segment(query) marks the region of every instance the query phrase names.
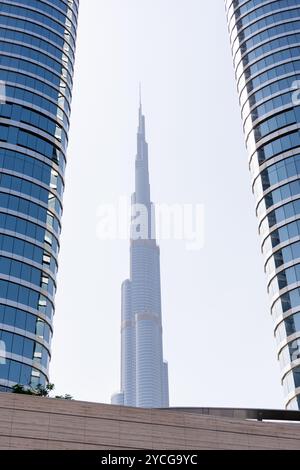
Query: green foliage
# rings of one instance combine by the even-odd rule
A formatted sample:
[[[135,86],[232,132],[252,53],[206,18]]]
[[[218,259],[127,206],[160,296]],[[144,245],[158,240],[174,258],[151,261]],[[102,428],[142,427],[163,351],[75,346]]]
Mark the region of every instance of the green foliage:
[[[34,388],[33,388],[29,386],[25,386],[20,384],[16,384],[16,385],[12,387],[12,393],[21,394],[23,394],[35,396],[53,398],[50,394],[50,393],[54,391],[55,387],[54,384],[48,383],[46,386],[38,385]],[[74,398],[71,395],[67,394],[63,395],[65,396],[55,396],[54,398],[60,399],[71,400]]]
[[[12,393],[22,394],[33,395],[33,391],[31,389],[23,387],[25,386],[18,384],[12,387]]]

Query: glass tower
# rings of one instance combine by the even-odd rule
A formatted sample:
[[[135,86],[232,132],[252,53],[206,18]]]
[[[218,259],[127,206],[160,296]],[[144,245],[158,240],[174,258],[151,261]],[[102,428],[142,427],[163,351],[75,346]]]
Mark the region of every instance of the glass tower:
[[[139,122],[137,136],[137,153],[135,163],[135,191],[132,196],[132,213],[130,251],[130,279],[125,280],[122,285],[121,326],[121,392],[112,396],[112,404],[146,408],[154,408],[169,407],[168,363],[163,358],[160,263],[160,249],[156,242],[155,227],[155,210],[154,205],[151,201],[148,162],[148,145],[146,141],[145,126],[145,120],[140,102],[139,115]]]
[[[249,155],[249,164],[256,203],[257,214],[272,314],[287,408],[292,409],[300,409],[300,98],[300,0],[279,0],[275,1],[259,0],[225,0],[228,25],[246,143]]]
[[[57,260],[60,232],[69,123],[78,10],[79,0],[0,0],[0,76],[2,93],[0,108],[0,346],[0,391],[9,391],[14,384],[19,383],[27,386],[45,385],[49,379],[48,371],[50,358],[56,284]]]

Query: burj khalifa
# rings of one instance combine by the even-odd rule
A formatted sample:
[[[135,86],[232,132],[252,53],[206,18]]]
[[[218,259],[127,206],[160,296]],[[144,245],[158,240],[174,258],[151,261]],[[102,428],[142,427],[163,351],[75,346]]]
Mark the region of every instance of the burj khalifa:
[[[137,137],[137,154],[135,164],[135,191],[132,196],[131,213],[130,260],[130,278],[124,281],[122,285],[121,314],[121,391],[112,397],[112,404],[145,408],[164,408],[169,406],[168,364],[163,359],[160,265],[160,250],[156,240],[155,229],[155,210],[150,198],[150,190],[148,160],[148,146],[145,135],[145,119],[140,101],[138,130]]]

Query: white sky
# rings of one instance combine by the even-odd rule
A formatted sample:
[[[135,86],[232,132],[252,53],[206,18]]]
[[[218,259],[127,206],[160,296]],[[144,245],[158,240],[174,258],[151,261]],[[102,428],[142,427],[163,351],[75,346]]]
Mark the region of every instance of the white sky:
[[[120,284],[129,275],[129,241],[100,242],[96,236],[97,208],[100,204],[113,202],[133,192],[139,80],[143,85],[143,100],[149,145],[152,200],[161,203],[204,203],[206,212],[205,247],[199,252],[186,251],[183,242],[161,242],[161,262],[165,359],[169,361],[171,406],[284,407],[270,315],[249,175],[226,25],[223,0],[81,0],[75,82],[61,245],[51,376],[58,393],[70,393],[77,399],[109,403],[111,394],[119,389],[120,349]]]

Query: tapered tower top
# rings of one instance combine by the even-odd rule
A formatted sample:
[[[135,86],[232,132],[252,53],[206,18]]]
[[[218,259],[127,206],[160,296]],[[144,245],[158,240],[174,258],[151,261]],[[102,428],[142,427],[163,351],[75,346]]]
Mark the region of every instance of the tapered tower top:
[[[137,159],[143,160],[147,157],[148,159],[148,146],[146,141],[145,128],[145,116],[143,115],[142,106],[142,100],[141,83],[139,86],[139,112],[138,123],[137,144]]]
[[[135,202],[139,203],[150,204],[150,187],[149,180],[148,157],[148,145],[146,141],[145,130],[145,117],[142,111],[141,89],[140,87],[139,108],[138,124],[137,139],[137,150],[135,170]]]

